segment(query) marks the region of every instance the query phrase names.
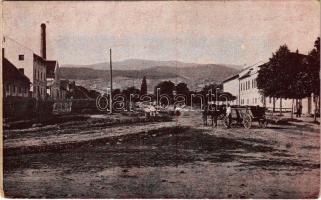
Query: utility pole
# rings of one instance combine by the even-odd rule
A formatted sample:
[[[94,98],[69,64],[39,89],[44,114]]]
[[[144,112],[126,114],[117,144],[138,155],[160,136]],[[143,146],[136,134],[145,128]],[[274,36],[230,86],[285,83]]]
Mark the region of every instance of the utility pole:
[[[110,49],[110,114],[114,113],[113,112],[113,107],[112,103],[113,105],[112,99],[113,83],[112,67],[112,49]]]

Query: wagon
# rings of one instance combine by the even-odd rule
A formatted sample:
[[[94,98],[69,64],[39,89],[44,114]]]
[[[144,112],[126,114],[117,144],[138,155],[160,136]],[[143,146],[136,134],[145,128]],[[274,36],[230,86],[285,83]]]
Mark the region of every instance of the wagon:
[[[224,126],[227,127],[231,124],[241,125],[248,129],[251,128],[253,122],[258,122],[260,128],[266,128],[268,121],[265,114],[265,107],[253,106],[242,107],[238,106],[239,107],[232,107],[231,110],[231,119],[226,116],[224,117],[223,122]]]

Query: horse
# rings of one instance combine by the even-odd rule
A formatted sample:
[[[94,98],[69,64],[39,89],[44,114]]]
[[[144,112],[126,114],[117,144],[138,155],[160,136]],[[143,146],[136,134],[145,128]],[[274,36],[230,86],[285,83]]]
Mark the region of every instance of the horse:
[[[209,104],[211,105],[206,105],[204,106],[203,115],[203,121],[204,125],[207,125],[208,116],[210,116],[211,122],[211,126],[217,127],[217,120],[222,118],[221,117],[221,116],[226,113],[226,108],[223,106],[217,106],[214,104]]]

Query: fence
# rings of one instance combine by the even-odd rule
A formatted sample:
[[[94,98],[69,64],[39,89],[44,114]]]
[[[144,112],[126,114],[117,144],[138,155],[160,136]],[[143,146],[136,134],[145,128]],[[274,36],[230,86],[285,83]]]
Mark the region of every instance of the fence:
[[[52,110],[53,102],[51,101],[37,101],[36,99],[29,97],[22,97],[10,96],[3,99],[3,117],[8,120],[19,120],[37,118],[41,119],[52,114]]]

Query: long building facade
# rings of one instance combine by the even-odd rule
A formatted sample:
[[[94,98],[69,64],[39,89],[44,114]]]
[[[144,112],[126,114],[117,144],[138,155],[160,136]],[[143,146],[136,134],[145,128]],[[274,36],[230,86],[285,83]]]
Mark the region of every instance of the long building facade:
[[[223,91],[228,92],[237,97],[237,100],[230,102],[234,105],[245,106],[262,106],[267,108],[271,110],[286,112],[291,112],[291,110],[295,108],[297,103],[301,102],[303,107],[301,112],[304,114],[313,114],[315,109],[314,100],[313,102],[314,97],[313,94],[307,98],[296,100],[280,98],[266,97],[262,95],[257,87],[257,78],[260,67],[267,63],[261,63],[243,69],[242,71],[228,78],[223,81]]]

